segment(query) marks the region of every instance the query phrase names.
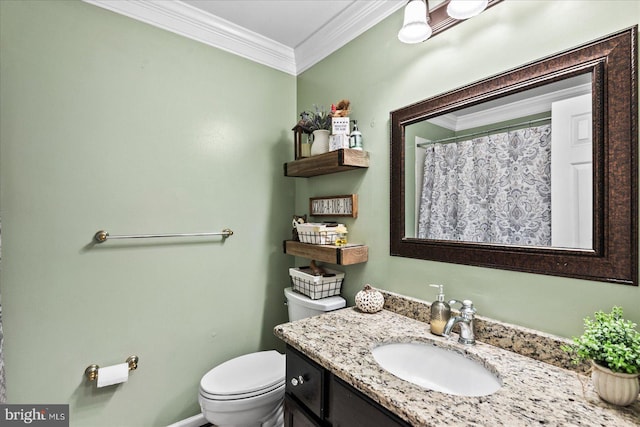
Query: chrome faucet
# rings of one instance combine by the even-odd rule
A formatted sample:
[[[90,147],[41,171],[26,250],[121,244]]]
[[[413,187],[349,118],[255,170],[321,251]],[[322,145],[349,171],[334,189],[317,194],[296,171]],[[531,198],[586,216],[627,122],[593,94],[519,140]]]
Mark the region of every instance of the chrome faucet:
[[[454,325],[460,322],[460,328],[459,343],[467,345],[475,344],[474,327],[474,315],[476,311],[471,300],[463,300],[462,302],[455,300],[449,301],[449,305],[460,303],[462,306],[460,310],[460,316],[450,318],[444,327],[443,336],[447,337],[449,336]]]

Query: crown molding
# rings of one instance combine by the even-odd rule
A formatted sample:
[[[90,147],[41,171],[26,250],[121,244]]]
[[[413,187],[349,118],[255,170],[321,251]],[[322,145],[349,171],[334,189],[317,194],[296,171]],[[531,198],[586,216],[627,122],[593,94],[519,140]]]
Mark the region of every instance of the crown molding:
[[[175,33],[287,73],[295,75],[296,69],[293,49],[240,26],[179,1],[160,1],[156,0],[140,1],[106,0],[82,0],[85,2]]]
[[[429,122],[453,131],[460,131],[502,122],[551,111],[551,107],[554,102],[582,95],[591,93],[591,83],[586,83],[572,87],[559,90],[502,105],[472,113],[461,115],[457,115],[453,113],[447,114],[429,119]]]
[[[464,130],[487,125],[492,123],[496,123],[551,111],[552,104],[555,102],[581,95],[590,94],[592,89],[590,83],[559,90],[549,93],[514,102],[507,105],[492,108],[466,115],[458,119],[457,130]]]
[[[380,22],[406,5],[406,1],[373,0],[355,2],[345,9],[340,15],[336,16],[330,24],[323,27],[302,43],[295,48],[296,66],[298,75],[303,72]]]
[[[82,0],[88,3],[209,45],[292,75],[298,75],[404,6],[405,2],[392,0],[359,1],[352,4],[342,13],[295,49],[277,42],[240,26],[191,6],[178,0],[170,1],[155,0],[137,1],[113,0]]]

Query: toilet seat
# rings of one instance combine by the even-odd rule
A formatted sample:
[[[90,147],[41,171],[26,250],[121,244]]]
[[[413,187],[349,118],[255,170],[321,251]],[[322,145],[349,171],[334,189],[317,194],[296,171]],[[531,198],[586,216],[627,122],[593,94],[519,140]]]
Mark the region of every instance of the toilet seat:
[[[200,389],[200,396],[208,400],[213,401],[222,401],[241,400],[248,399],[256,397],[276,391],[276,393],[280,389],[284,389],[285,385],[284,379],[282,382],[268,388],[257,390],[251,392],[245,393],[228,395],[224,395],[214,394],[208,393]]]
[[[247,399],[271,392],[284,386],[286,365],[286,356],[274,350],[269,350],[243,355],[225,362],[212,369],[203,376],[200,383],[200,393],[203,398],[210,400],[236,400]]]

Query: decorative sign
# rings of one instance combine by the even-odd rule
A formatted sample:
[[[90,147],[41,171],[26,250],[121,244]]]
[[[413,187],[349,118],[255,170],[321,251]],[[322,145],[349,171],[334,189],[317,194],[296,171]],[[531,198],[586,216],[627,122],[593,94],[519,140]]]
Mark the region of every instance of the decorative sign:
[[[331,135],[349,135],[350,133],[349,125],[350,121],[349,117],[332,117],[332,130]]]
[[[310,216],[344,216],[356,218],[357,216],[357,194],[332,196],[310,198]]]

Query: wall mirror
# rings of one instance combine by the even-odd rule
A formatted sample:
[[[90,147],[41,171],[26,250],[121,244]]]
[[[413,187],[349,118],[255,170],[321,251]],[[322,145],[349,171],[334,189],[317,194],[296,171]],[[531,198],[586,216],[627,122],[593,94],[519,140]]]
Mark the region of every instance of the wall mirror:
[[[627,284],[637,285],[638,238],[637,233],[637,179],[638,107],[636,27],[618,33],[391,112],[391,255]]]

